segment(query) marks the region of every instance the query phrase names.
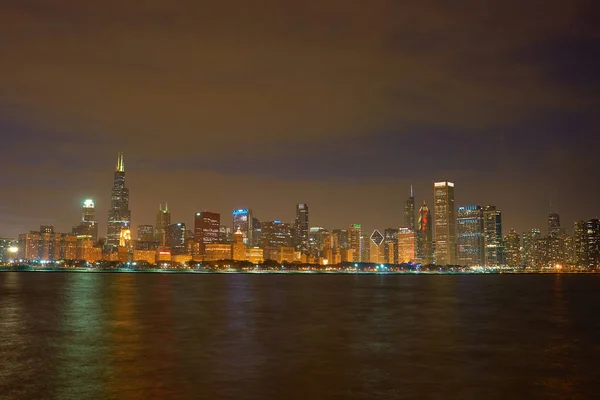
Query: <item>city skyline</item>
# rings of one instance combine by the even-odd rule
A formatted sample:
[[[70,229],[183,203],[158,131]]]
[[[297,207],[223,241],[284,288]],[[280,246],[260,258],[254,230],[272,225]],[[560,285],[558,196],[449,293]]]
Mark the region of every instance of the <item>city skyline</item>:
[[[308,2],[295,6],[269,0],[251,8],[244,1],[226,6],[185,1],[158,6],[155,2],[109,0],[95,5],[66,3],[6,0],[0,10],[0,37],[6,38],[0,76],[2,81],[0,123],[3,192],[11,193],[0,201],[0,235],[13,236],[43,222],[66,232],[82,199],[94,198],[99,215],[105,215],[110,203],[105,188],[112,183],[105,171],[116,151],[126,153],[134,224],[152,222],[156,205],[169,200],[174,219],[191,223],[190,214],[205,209],[225,213],[232,209],[249,207],[264,220],[293,219],[293,210],[284,205],[304,202],[311,205],[311,218],[321,226],[345,226],[349,215],[369,229],[386,226],[400,215],[409,185],[414,185],[415,204],[433,204],[429,183],[447,178],[457,183],[456,204],[495,204],[504,211],[504,225],[520,232],[544,225],[551,202],[566,222],[597,216],[600,185],[592,150],[600,147],[598,105],[598,69],[595,11],[593,2],[470,2],[465,11],[446,3],[375,2],[367,6],[338,1]],[[102,218],[100,232],[107,230]]]
[[[415,200],[421,198],[430,206],[434,204],[433,195],[415,196],[413,186],[422,186],[422,183],[409,184],[410,192],[408,197],[402,197],[402,193],[398,193],[398,213],[396,217],[397,224],[389,223],[385,227],[381,225],[374,226],[368,222],[366,224],[361,222],[362,228],[367,230],[391,228],[406,228],[408,223],[407,211],[407,207],[409,203],[412,211],[415,216],[415,224],[417,223],[418,217],[414,208]],[[164,210],[162,204],[158,202],[159,214],[168,212],[169,218],[169,224],[171,220],[184,223],[193,229],[195,222],[195,218],[198,213],[207,212],[216,212],[221,215],[231,213],[231,210],[223,212],[221,206],[214,207],[212,210],[200,208],[188,213],[181,210],[175,213],[176,217],[171,217],[172,207],[169,211],[168,206],[169,201],[166,201]],[[126,193],[126,208],[129,202],[129,190],[124,186],[125,180],[124,157],[123,153],[119,152],[117,156],[117,166],[114,174],[113,191],[116,189],[119,193],[123,188]],[[558,208],[553,202],[549,202],[548,209],[549,212],[545,214],[545,218],[538,225],[520,230],[502,223],[507,232],[513,229],[517,232],[526,232],[532,229],[541,229],[545,233],[546,225],[551,222],[547,219],[553,220],[563,213],[557,212]],[[40,225],[51,225],[55,227],[57,231],[70,231],[70,229],[61,229],[62,226],[72,226],[74,222],[64,221],[59,221],[53,218],[41,218],[38,223],[34,223],[32,228],[23,230],[12,236],[8,234],[4,234],[0,231],[0,237],[16,237],[20,233],[27,232],[35,228]],[[85,202],[92,201],[96,218],[96,228],[102,232],[108,230],[108,225],[101,222],[106,220],[101,217],[103,211],[102,208],[98,208],[96,198],[88,197],[78,207],[85,207]],[[142,222],[135,219],[125,222],[133,237],[135,232],[137,232],[140,226],[152,224],[156,217],[156,207],[152,218],[145,218]],[[279,217],[270,219],[258,218],[261,221],[270,221],[279,220],[291,223],[293,224],[298,217],[298,207],[302,204],[296,203],[295,205],[296,209],[286,210],[283,214],[287,214],[289,218],[281,218]],[[316,227],[321,226],[330,229],[348,228],[349,225],[356,222],[359,218],[349,218],[347,223],[336,226],[330,226],[313,222],[313,214],[311,211],[311,220],[310,227]],[[249,211],[250,218],[257,219],[256,213],[253,214],[252,208],[235,208],[232,213]],[[461,203],[454,200],[454,224],[456,224],[456,214],[458,207],[467,204],[482,204],[473,202]],[[586,220],[597,217],[596,216],[584,216],[571,221]],[[131,219],[130,215],[131,211],[127,209],[124,210],[126,217]],[[433,220],[435,223],[435,213],[433,209],[429,209]],[[230,227],[234,231],[238,228],[232,223]],[[175,196],[175,201],[170,202],[177,204],[177,196]],[[432,185],[435,187],[436,181],[431,181]],[[518,218],[514,216],[508,218],[513,220]],[[144,209],[148,208],[148,204],[144,204]],[[563,221],[570,221],[563,216]],[[435,232],[435,227],[432,226],[432,232]],[[401,192],[405,188],[401,188],[397,191]],[[454,183],[450,182],[453,190]],[[322,211],[316,215],[323,215]],[[453,240],[457,243],[457,236]],[[426,200],[430,196],[432,200]],[[500,237],[503,232],[499,232]],[[116,223],[121,224],[120,220]],[[358,209],[356,213],[360,213]],[[525,225],[522,223],[517,225]],[[278,207],[281,208],[281,203]],[[504,214],[503,218],[507,217]],[[301,203],[305,206],[307,204]]]

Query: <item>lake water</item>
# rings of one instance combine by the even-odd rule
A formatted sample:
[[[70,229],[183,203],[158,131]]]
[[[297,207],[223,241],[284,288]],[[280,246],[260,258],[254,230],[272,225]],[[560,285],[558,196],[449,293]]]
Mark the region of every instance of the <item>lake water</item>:
[[[316,275],[53,273],[0,273],[0,399],[8,399],[483,399],[588,399],[600,397],[600,275]]]

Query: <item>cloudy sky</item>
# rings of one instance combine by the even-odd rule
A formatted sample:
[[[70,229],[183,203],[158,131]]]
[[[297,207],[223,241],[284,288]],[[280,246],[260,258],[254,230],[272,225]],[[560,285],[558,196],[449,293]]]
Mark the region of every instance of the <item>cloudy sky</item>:
[[[93,2],[70,0],[0,0],[0,236],[13,236],[48,223],[65,232],[78,222],[80,202],[88,196],[96,200],[101,232],[105,232],[108,205],[117,151],[124,151],[134,225],[152,223],[159,203],[168,202],[175,221],[192,222],[194,211],[218,211],[228,224],[232,208],[249,207],[260,220],[292,220],[296,202],[309,203],[312,224],[338,229],[359,222],[368,230],[402,225],[402,207],[412,183],[418,203],[433,200],[433,182],[443,177],[456,183],[456,204],[496,204],[504,213],[504,229],[545,228],[551,201],[568,228],[575,219],[588,219],[600,214],[599,152],[600,148],[600,49],[599,8],[595,1],[387,1],[307,0],[302,2],[229,0],[221,2],[144,0],[109,0]]]

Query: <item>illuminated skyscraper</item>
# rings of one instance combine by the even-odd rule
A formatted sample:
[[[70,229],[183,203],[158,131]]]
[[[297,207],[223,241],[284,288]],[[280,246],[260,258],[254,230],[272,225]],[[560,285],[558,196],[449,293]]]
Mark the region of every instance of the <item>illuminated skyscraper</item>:
[[[483,207],[484,227],[484,239],[485,255],[484,259],[486,267],[495,267],[503,264],[502,226],[502,218],[501,211],[496,209],[496,207],[492,205],[487,205]]]
[[[79,225],[73,228],[72,233],[78,236],[89,236],[95,243],[98,239],[98,224],[95,218],[95,206],[93,200],[87,199],[83,202],[82,209],[82,217],[81,221]]]
[[[234,241],[232,245],[232,256],[233,260],[238,261],[247,261],[247,246],[243,242],[243,234],[239,229],[234,235]]]
[[[384,241],[384,237],[376,228],[372,233],[369,238],[369,257],[368,261],[372,263],[385,263]]]
[[[406,200],[404,208],[404,227],[410,229],[411,231],[415,231],[415,202],[413,194],[412,186],[411,186],[409,198]]]
[[[513,229],[511,229],[510,233],[505,236],[504,241],[504,254],[506,266],[512,268],[517,268],[521,266],[520,235]]]
[[[171,249],[171,254],[174,255],[181,254],[185,253],[186,235],[186,227],[185,223],[176,223],[168,226],[166,230],[166,246]]]
[[[420,207],[418,215],[416,243],[416,258],[421,262],[425,264],[433,264],[433,246],[431,214],[429,209],[424,201],[422,206]]]
[[[155,241],[159,243],[161,246],[165,246],[166,242],[166,234],[167,228],[171,223],[171,215],[168,209],[168,204],[165,204],[165,208],[163,209],[161,204],[159,204],[159,210],[156,217],[155,234]]]
[[[407,228],[401,228],[398,232],[398,244],[397,259],[397,263],[401,264],[404,263],[412,262],[415,257],[415,232]]]
[[[456,254],[456,214],[454,202],[454,183],[447,181],[434,182],[434,199],[435,223],[436,259],[436,264],[441,265],[453,265],[457,263]]]
[[[574,242],[574,262],[576,266],[581,267],[587,266],[587,229],[586,222],[579,220],[574,222],[573,236]]]
[[[348,249],[349,245],[349,239],[348,230],[344,229],[336,229],[332,231],[333,232],[331,233],[337,237],[337,245],[342,249]]]
[[[600,221],[597,217],[587,222],[587,252],[588,268],[600,268]]]
[[[295,249],[303,254],[307,254],[309,250],[309,212],[307,204],[297,204],[296,209],[296,215],[294,231],[294,245]]]
[[[548,217],[548,231],[550,236],[557,237],[561,234],[560,229],[561,231],[560,224],[560,219],[559,214],[555,213],[550,213]]]
[[[352,224],[349,229],[348,233],[349,249],[352,249],[353,262],[361,262],[361,224]]]
[[[233,211],[233,222],[232,231],[235,232],[239,229],[244,236],[244,243],[248,245],[253,245],[253,225],[252,210],[248,209],[238,209]]]
[[[522,246],[521,261],[523,266],[530,268],[537,268],[539,263],[540,255],[539,249],[540,245],[539,239],[541,238],[541,233],[540,229],[534,229],[529,232],[524,232],[522,235]]]
[[[125,170],[124,166],[123,153],[119,153],[114,179],[113,187],[111,193],[111,205],[108,214],[108,224],[106,245],[110,249],[114,250],[119,246],[121,239],[122,231],[130,229],[131,217],[131,213],[129,209],[129,191],[125,186]]]
[[[260,245],[261,241],[262,229],[262,225],[260,221],[255,217],[253,217],[252,220],[252,246],[257,247]]]
[[[208,243],[218,243],[220,240],[220,214],[206,211],[205,211],[195,213],[194,226],[194,235],[193,233],[194,240],[199,246],[199,250],[200,254],[204,254],[204,246]]]
[[[151,225],[139,225],[138,228],[138,233],[137,238],[139,241],[150,242],[154,240],[154,227]]]
[[[483,266],[484,248],[483,217],[482,206],[470,205],[468,206],[458,206],[458,217],[457,221],[458,227],[458,264],[466,266]]]
[[[398,235],[399,229],[393,228],[387,228],[384,232],[384,250],[386,257],[385,263],[389,263],[398,264]],[[413,254],[414,252],[414,234],[413,236]],[[411,257],[411,259],[414,258],[414,253]]]
[[[262,222],[261,226],[262,228],[262,239],[261,247],[264,249],[268,248],[287,247],[292,247],[292,228],[290,223],[284,223],[278,220],[273,221]]]

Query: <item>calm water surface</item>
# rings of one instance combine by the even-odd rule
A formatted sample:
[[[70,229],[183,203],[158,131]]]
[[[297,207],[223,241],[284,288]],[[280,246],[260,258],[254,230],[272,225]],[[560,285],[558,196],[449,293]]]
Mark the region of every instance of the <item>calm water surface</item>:
[[[0,273],[0,399],[447,399],[588,399],[600,397],[600,275],[377,276],[120,274],[50,273],[9,273]]]

